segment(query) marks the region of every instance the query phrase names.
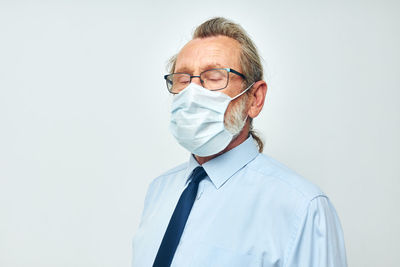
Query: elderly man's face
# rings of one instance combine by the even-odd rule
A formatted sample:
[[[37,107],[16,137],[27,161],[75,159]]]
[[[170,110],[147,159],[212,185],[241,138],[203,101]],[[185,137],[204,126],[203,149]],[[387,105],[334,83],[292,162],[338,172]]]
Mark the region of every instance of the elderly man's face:
[[[178,55],[174,72],[183,72],[195,75],[199,75],[203,71],[214,68],[231,68],[236,70],[242,72],[239,62],[240,50],[240,44],[234,39],[224,36],[216,36],[218,37],[199,38],[192,40],[185,45]],[[232,97],[241,92],[243,79],[236,74],[230,73],[229,83],[227,88],[220,91]],[[199,78],[193,78],[192,82],[201,85]]]
[[[184,46],[178,55],[174,72],[181,72],[188,73],[192,75],[198,75],[203,71],[214,68],[232,68],[242,73],[242,70],[239,62],[240,54],[240,44],[234,39],[224,36],[219,36],[215,37],[199,38],[190,41]],[[227,87],[220,91],[231,97],[238,95],[243,90],[243,78],[230,72],[229,83]],[[231,121],[232,119],[229,115],[231,110],[233,109],[237,102],[241,101],[241,97],[230,103],[227,109],[225,120]],[[199,78],[193,78],[191,82],[201,85]]]

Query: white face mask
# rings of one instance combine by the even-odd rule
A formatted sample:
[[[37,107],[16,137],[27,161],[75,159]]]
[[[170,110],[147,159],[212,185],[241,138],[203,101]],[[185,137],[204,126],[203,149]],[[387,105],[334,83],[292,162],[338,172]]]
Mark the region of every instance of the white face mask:
[[[226,129],[224,123],[224,116],[229,103],[233,100],[239,97],[252,87],[254,83],[238,95],[232,98],[221,92],[208,90],[194,83],[192,83],[178,94],[174,96],[171,113],[170,130],[179,143],[185,148],[195,155],[203,157],[216,154],[226,148],[235,135]],[[242,126],[243,129],[245,119]]]

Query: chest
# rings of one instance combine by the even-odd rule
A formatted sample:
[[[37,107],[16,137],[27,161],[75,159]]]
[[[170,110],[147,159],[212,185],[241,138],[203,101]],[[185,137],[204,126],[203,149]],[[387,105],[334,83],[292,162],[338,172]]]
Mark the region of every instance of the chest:
[[[279,266],[284,256],[284,252],[291,233],[291,218],[275,198],[274,194],[248,185],[242,185],[238,187],[226,186],[217,190],[210,182],[204,181],[199,186],[197,196],[188,219],[173,261],[172,266]],[[134,251],[136,248],[136,254],[146,255],[153,260],[180,194],[176,192],[165,192],[160,200],[149,208],[148,214],[138,232],[134,242]],[[147,264],[136,266],[152,266]]]

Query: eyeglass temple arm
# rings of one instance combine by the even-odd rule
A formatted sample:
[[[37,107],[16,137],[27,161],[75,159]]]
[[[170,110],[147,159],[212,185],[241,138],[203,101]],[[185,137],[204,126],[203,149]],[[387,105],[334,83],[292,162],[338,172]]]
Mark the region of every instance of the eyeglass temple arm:
[[[244,79],[246,79],[246,77],[241,73],[233,69],[229,68],[225,69],[228,70],[228,71],[240,76]]]

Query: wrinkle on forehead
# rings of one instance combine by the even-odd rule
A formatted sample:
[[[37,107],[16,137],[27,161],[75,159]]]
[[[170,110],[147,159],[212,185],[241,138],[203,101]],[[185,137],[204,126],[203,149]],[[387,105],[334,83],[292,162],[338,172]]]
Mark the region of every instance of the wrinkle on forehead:
[[[234,39],[224,36],[215,36],[217,37],[197,38],[192,40],[184,46],[178,55],[174,72],[184,72],[192,74],[197,74],[205,70],[212,68],[232,68],[240,72],[241,71],[239,59],[240,55],[240,44]]]

